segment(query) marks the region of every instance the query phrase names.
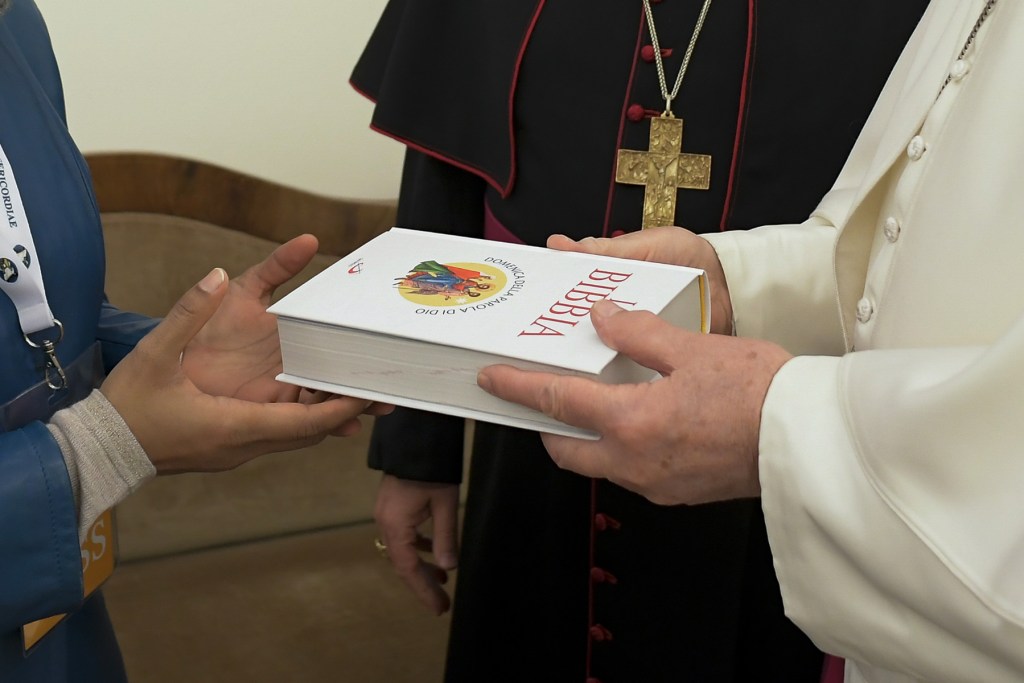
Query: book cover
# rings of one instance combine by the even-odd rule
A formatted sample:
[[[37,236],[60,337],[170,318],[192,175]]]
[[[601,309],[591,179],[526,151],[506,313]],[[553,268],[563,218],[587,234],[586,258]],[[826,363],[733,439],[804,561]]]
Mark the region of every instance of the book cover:
[[[582,254],[398,228],[394,228],[363,245],[274,304],[269,311],[278,316],[284,366],[282,380],[309,387],[487,421],[577,436],[592,436],[523,407],[497,399],[475,386],[476,371],[490,363],[509,363],[522,368],[586,376],[608,383],[649,381],[658,375],[609,349],[600,341],[588,317],[591,306],[600,299],[610,299],[629,310],[651,310],[676,326],[707,332],[709,303],[704,273],[696,269]]]

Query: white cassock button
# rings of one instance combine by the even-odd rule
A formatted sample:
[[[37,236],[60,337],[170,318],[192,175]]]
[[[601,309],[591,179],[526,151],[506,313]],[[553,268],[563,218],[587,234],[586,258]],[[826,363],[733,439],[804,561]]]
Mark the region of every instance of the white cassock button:
[[[965,59],[958,59],[952,66],[950,70],[950,76],[953,81],[960,81],[967,75],[970,70],[970,63]]]
[[[910,159],[914,161],[921,159],[926,149],[926,144],[923,138],[919,135],[914,137],[913,137],[907,147],[907,154]]]
[[[899,239],[901,228],[899,221],[893,217],[887,217],[884,223],[883,232],[888,242],[893,243]]]
[[[874,311],[874,307],[871,301],[867,298],[863,298],[858,301],[856,313],[857,320],[861,323],[867,323],[872,318]]]

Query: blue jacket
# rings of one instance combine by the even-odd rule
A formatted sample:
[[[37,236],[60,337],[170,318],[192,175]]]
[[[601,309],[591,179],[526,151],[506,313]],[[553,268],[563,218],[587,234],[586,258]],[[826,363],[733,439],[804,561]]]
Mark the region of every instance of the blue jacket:
[[[29,217],[51,309],[65,327],[65,337],[56,350],[62,364],[68,365],[98,344],[107,371],[155,324],[149,319],[117,311],[104,299],[104,250],[99,218],[88,169],[67,130],[60,78],[45,25],[33,0],[15,0],[7,13],[0,18],[0,140],[15,173]],[[42,422],[58,404],[15,411],[0,434],[0,681],[44,683],[66,681],[105,682],[124,680],[123,664],[99,594],[84,603],[76,513],[68,474],[60,451]],[[41,380],[40,351],[28,347],[22,338],[15,308],[7,296],[0,297],[0,405],[18,406],[16,399]],[[58,613],[73,613],[26,657],[21,649],[20,625]],[[79,396],[90,387],[78,387]]]

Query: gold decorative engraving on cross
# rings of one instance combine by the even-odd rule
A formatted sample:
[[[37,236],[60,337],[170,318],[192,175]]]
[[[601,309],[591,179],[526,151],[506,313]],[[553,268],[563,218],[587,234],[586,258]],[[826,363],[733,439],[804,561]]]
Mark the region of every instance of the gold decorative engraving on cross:
[[[616,181],[621,183],[645,185],[642,228],[674,225],[678,189],[691,189],[708,190],[710,183],[711,155],[681,153],[683,133],[683,120],[668,116],[651,119],[649,151],[642,151],[623,149],[618,151]]]

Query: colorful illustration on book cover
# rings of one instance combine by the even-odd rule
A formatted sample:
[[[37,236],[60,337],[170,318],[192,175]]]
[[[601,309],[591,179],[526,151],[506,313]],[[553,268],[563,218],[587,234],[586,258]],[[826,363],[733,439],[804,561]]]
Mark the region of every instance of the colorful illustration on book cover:
[[[453,263],[443,264],[433,260],[420,262],[404,276],[395,278],[395,284],[402,297],[419,305],[440,307],[457,306],[483,301],[503,291],[507,282],[507,276],[496,267],[478,263]]]

